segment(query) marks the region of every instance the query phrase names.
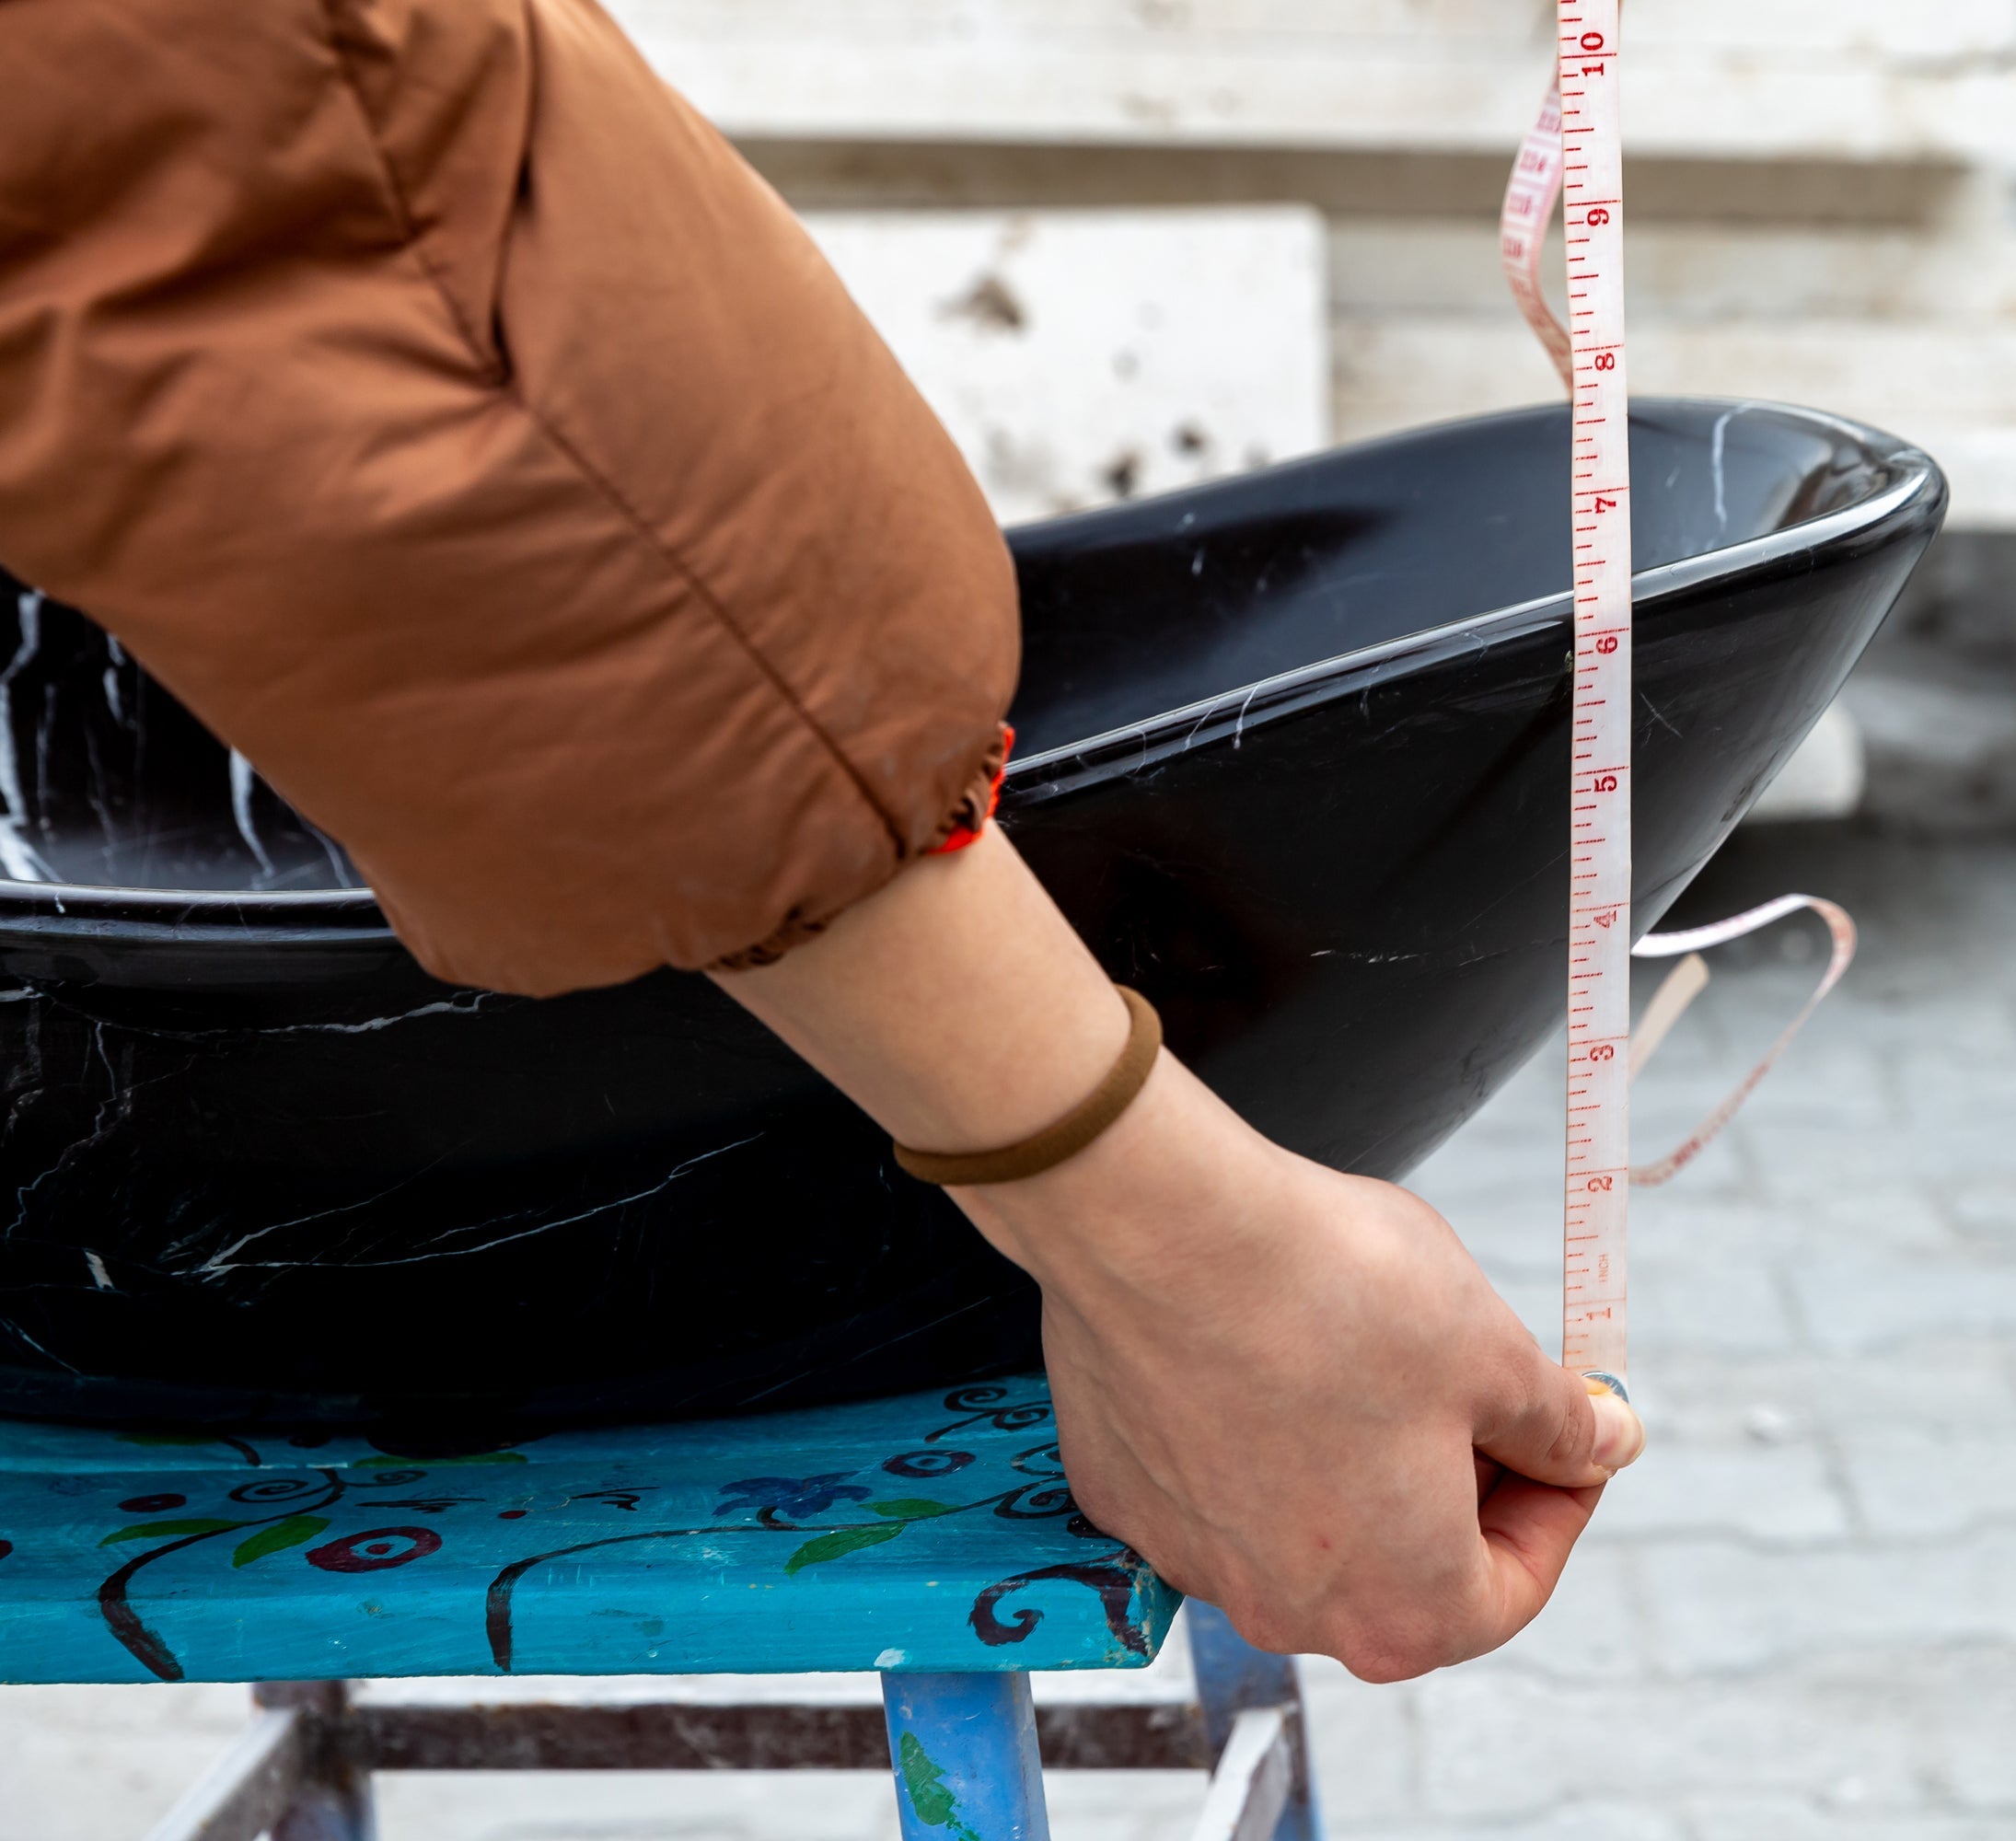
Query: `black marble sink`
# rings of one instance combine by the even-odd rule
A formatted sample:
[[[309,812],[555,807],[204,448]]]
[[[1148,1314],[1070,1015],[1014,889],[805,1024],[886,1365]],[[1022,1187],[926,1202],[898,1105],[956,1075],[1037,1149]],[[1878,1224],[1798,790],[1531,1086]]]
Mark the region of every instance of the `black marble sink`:
[[[404,954],[335,845],[295,816],[84,618],[4,581],[0,619],[0,1410],[165,1422],[353,1421],[476,1441],[563,1418],[663,1417],[960,1379],[1032,1359],[1034,1297],[943,1199],[898,1173],[875,1128],[701,978],[668,974],[541,1003],[437,985]],[[1564,999],[1570,655],[1566,412],[1546,409],[1433,429],[1014,534],[1025,602],[1026,659],[1002,821],[1108,967],[1160,1005],[1172,1044],[1263,1129],[1340,1168],[1399,1176],[1466,1118],[1549,1032]],[[1940,522],[1944,483],[1921,452],[1828,416],[1764,406],[1648,401],[1636,413],[1638,919],[1651,925],[1707,860],[1836,693]]]

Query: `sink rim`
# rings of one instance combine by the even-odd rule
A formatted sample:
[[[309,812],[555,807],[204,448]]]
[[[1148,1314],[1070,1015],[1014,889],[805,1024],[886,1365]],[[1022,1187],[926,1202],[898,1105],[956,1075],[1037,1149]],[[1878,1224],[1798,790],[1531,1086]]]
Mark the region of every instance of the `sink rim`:
[[[1183,747],[1214,740],[1229,719],[1251,727],[1257,719],[1363,689],[1363,676],[1396,660],[1412,665],[1572,619],[1571,590],[1565,589],[1338,654],[1014,760],[1007,777],[1018,793],[1065,791],[1108,769],[1116,755],[1134,754],[1130,767],[1160,758],[1179,731]],[[1928,453],[1912,442],[1829,412],[1756,399],[1638,398],[1633,409],[1649,411],[1673,405],[1779,415],[1851,437],[1891,477],[1867,498],[1770,532],[1633,573],[1635,613],[1711,581],[1732,582],[1881,526],[1922,504],[1928,514],[1939,509],[1948,492],[1943,472]],[[1406,435],[1530,415],[1532,410],[1514,410],[1499,416],[1466,418],[1402,432]]]
[[[1006,791],[1017,804],[1039,801],[1166,753],[1215,741],[1223,729],[1277,716],[1358,689],[1366,673],[1508,638],[1571,619],[1569,589],[1320,659],[1115,728],[1014,759],[1008,770]],[[262,944],[389,944],[395,937],[369,888],[262,891],[22,881],[0,875],[0,938],[18,941],[29,932],[53,944],[65,936],[99,944],[190,942],[223,936]],[[1635,399],[1634,411],[1716,409],[1769,415],[1849,439],[1891,476],[1867,498],[1790,526],[1635,573],[1633,599],[1640,610],[1712,580],[1730,580],[1778,566],[1921,507],[1930,515],[1943,504],[1948,487],[1937,463],[1914,443],[1833,412],[1759,399],[1651,397]],[[1523,418],[1557,405],[1535,405],[1489,415],[1456,418],[1289,460],[1265,471],[1285,470],[1380,442]],[[1019,528],[1045,530],[1110,515],[1108,506]],[[1209,483],[1155,496],[1164,500],[1212,490]]]

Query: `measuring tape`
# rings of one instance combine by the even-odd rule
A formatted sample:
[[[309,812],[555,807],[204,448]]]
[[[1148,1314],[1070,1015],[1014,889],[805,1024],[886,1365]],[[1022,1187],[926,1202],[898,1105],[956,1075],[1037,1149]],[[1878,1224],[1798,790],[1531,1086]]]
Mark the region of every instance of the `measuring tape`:
[[[1560,373],[1572,400],[1571,506],[1575,672],[1570,790],[1570,890],[1562,1364],[1627,1398],[1628,1190],[1670,1180],[1728,1124],[1850,965],[1857,944],[1852,921],[1835,903],[1792,895],[1711,926],[1639,942],[1638,956],[1683,958],[1650,1006],[1634,1041],[1631,1025],[1632,551],[1623,253],[1620,0],[1558,0],[1558,49],[1555,84],[1519,154],[1501,212],[1501,258],[1515,300]],[[1818,989],[1766,1056],[1676,1152],[1634,1171],[1629,1152],[1629,1083],[1709,978],[1700,953],[1804,909],[1822,915],[1834,947]],[[1540,280],[1544,246],[1557,200],[1563,202],[1569,316],[1565,328],[1550,308]]]
[[[1618,0],[1559,0],[1558,75],[1539,120],[1523,145],[1504,204],[1502,256],[1515,297],[1568,384],[1572,404],[1571,484],[1575,646],[1570,814],[1570,897],[1563,1364],[1626,1393],[1629,1144],[1631,886],[1631,527],[1623,260],[1623,194]],[[1569,319],[1565,329],[1551,312],[1540,283],[1540,261],[1557,196],[1564,201]]]

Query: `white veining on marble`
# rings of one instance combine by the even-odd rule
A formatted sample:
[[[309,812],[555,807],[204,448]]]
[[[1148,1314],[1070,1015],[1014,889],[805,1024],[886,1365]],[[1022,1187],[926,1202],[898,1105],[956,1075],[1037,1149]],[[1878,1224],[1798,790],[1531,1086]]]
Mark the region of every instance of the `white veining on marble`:
[[[109,662],[102,674],[101,682],[108,708],[115,722],[124,724],[125,714],[118,674],[125,660],[123,650],[115,637],[108,633],[106,639]]]
[[[546,1222],[470,1245],[420,1251],[390,1258],[348,1260],[314,1259],[238,1261],[225,1270],[270,1270],[333,1266],[351,1270],[404,1266],[487,1253],[517,1241],[541,1235],[655,1197],[701,1164],[760,1140],[765,1134],[760,1132],[685,1160],[657,1182],[642,1190],[612,1199],[570,1216]],[[436,1237],[434,1245],[454,1235],[480,1232],[492,1222],[455,1228]]]
[[[123,1021],[117,1025],[122,1033],[163,1040],[188,1042],[249,1039],[315,1034],[352,1036],[376,1033],[411,1020],[436,1015],[468,1016],[477,1013],[484,1005],[503,1002],[528,1002],[489,990],[461,990],[446,999],[434,1001],[403,1012],[350,1022],[320,1022],[180,1029]],[[72,1013],[85,1014],[64,1001],[60,987],[44,990],[30,986],[27,995],[41,996]],[[13,1001],[11,995],[0,994],[0,1001]]]
[[[270,883],[275,875],[275,867],[257,831],[252,807],[252,797],[256,781],[255,771],[249,760],[237,748],[229,751],[229,779],[232,811],[238,833],[260,866],[260,882]]]
[[[45,1092],[43,1059],[43,1026],[46,1012],[41,1005],[31,1007],[22,1020],[23,1029],[13,1058],[6,1070],[6,1111],[4,1124],[0,1124],[0,1153],[11,1147],[16,1130]]]
[[[96,741],[87,728],[87,773],[86,782],[87,798],[98,821],[101,837],[100,854],[109,881],[121,839],[112,813],[105,798],[105,780]]]
[[[1731,407],[1719,417],[1711,428],[1710,462],[1714,492],[1714,507],[1720,534],[1726,535],[1729,522],[1726,494],[1725,465],[1727,430],[1735,418],[1760,406],[1755,402],[1745,401]]]
[[[81,1373],[75,1364],[52,1352],[24,1330],[15,1319],[0,1317],[0,1330],[12,1335],[48,1360],[72,1373]]]
[[[469,1015],[476,1013],[485,1003],[496,1001],[504,994],[486,990],[471,990],[389,1015],[375,1017],[353,1023],[303,1023],[250,1030],[222,1030],[202,1034],[277,1036],[322,1033],[344,1035],[372,1034],[410,1020],[434,1015]]]
[[[85,1249],[85,1257],[88,1270],[96,1287],[100,1290],[116,1291],[116,1287],[111,1279],[102,1258],[95,1250]]]
[[[1242,747],[1244,730],[1252,702],[1260,690],[1266,687],[1264,682],[1254,685],[1248,689],[1238,712],[1234,736],[1234,747],[1236,750]]]
[[[296,820],[319,844],[327,858],[334,886],[343,888],[362,886],[352,872],[335,841],[303,815],[296,811],[293,814]]]
[[[38,800],[37,827],[45,842],[52,836],[47,796],[48,791],[53,783],[51,769],[51,750],[57,709],[58,685],[52,680],[44,682],[41,711],[36,723],[35,751],[37,786],[41,795]]]
[[[272,1233],[367,1209],[419,1180],[447,1159],[451,1152],[446,1150],[421,1167],[403,1175],[372,1195],[247,1232],[193,1269],[199,1277],[213,1278],[236,1270],[242,1265],[261,1265],[256,1261],[237,1261],[234,1256],[248,1246]]]
[[[91,1129],[84,1136],[65,1145],[52,1164],[16,1189],[17,1210],[3,1237],[10,1238],[25,1224],[33,1197],[45,1182],[64,1172],[78,1157],[108,1140],[133,1115],[134,1094],[143,1089],[180,1076],[186,1069],[133,1083],[130,1045],[122,1056],[124,1069],[115,1067],[106,1041],[107,1023],[97,1019],[92,1025],[90,1053],[103,1069],[108,1090],[96,1106]]]
[[[39,591],[25,590],[17,596],[19,643],[9,663],[0,670],[0,866],[12,880],[33,882],[56,881],[53,872],[23,834],[29,820],[20,779],[19,761],[13,717],[12,683],[35,657],[41,643],[41,619],[44,597]]]

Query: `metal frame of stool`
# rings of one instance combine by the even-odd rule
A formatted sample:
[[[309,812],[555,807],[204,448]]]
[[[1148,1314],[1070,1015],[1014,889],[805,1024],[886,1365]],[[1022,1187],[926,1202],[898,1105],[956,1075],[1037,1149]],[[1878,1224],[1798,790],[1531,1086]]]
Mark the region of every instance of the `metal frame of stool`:
[[[1194,1603],[1188,1611],[1197,1692],[1192,1702],[1070,1703],[1036,1708],[1026,1673],[884,1673],[884,1704],[726,1703],[672,1696],[646,1704],[518,1703],[445,1705],[355,1702],[343,1683],[264,1684],[254,1688],[255,1715],[241,1735],[151,1833],[156,1841],[376,1841],[371,1777],[390,1770],[694,1770],[894,1769],[903,1841],[1049,1841],[1041,1772],[1050,1769],[1211,1769],[1211,1784],[1190,1841],[1320,1841],[1320,1817],[1307,1755],[1301,1687],[1294,1662],[1252,1650],[1217,1610]]]

